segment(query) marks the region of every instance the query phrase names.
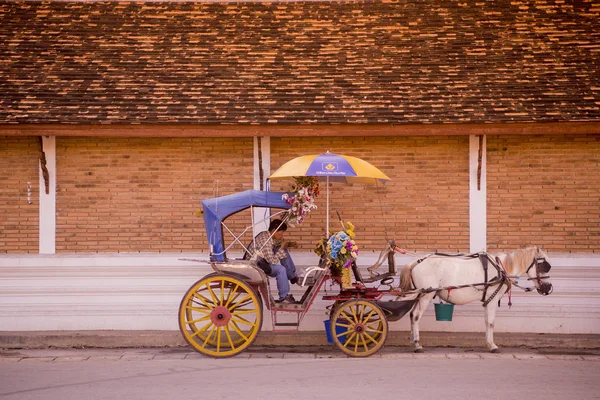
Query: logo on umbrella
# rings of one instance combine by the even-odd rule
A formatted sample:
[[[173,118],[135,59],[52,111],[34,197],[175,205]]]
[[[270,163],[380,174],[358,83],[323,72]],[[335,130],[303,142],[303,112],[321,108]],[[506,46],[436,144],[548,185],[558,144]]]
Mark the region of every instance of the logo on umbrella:
[[[330,162],[328,163],[324,163],[322,164],[323,170],[328,171],[334,171],[338,170],[338,165],[339,164]]]

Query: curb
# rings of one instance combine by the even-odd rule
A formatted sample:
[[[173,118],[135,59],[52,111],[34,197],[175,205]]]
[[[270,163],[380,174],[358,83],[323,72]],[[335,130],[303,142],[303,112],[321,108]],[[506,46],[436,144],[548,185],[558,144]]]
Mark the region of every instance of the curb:
[[[0,365],[19,363],[24,364],[39,363],[94,362],[133,361],[137,362],[150,361],[198,361],[214,359],[197,352],[189,347],[166,348],[75,349],[10,349],[0,350]],[[589,361],[600,362],[600,351],[594,350],[571,350],[541,349],[537,350],[517,348],[503,348],[500,353],[491,353],[486,349],[482,348],[478,350],[455,348],[429,348],[423,353],[414,353],[412,348],[387,346],[368,358],[383,359],[414,360],[432,359],[437,360],[538,360]],[[234,357],[237,359],[268,359],[291,360],[346,359],[354,358],[343,353],[334,345],[322,346],[267,347],[253,346]]]
[[[168,347],[184,347],[188,346],[179,331],[46,331],[24,332],[5,331],[0,333],[0,348],[9,349],[82,348],[145,348]],[[600,334],[573,334],[507,333],[495,333],[494,340],[499,347],[542,349],[599,350],[600,346]],[[273,347],[286,347],[329,346],[324,331],[279,332],[263,331],[258,336],[252,346]],[[485,348],[485,332],[421,332],[421,344],[425,347]],[[408,337],[410,333],[395,331],[388,334],[385,346],[412,347]]]

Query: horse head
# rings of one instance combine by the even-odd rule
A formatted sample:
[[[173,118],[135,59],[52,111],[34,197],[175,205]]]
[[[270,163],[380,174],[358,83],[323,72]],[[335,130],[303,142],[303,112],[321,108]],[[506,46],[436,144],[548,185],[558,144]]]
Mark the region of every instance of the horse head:
[[[551,266],[548,260],[548,256],[540,247],[535,246],[517,250],[507,254],[505,261],[505,265],[509,274],[519,276],[526,274],[528,280],[533,282],[537,292],[543,295],[548,295],[552,293],[553,287],[549,280],[548,272],[550,271]]]
[[[542,295],[548,295],[552,293],[553,289],[552,283],[549,280],[548,274],[551,268],[551,265],[548,260],[548,255],[543,250],[536,246],[533,258],[527,268],[526,272],[529,278],[527,279],[534,282],[537,292]]]

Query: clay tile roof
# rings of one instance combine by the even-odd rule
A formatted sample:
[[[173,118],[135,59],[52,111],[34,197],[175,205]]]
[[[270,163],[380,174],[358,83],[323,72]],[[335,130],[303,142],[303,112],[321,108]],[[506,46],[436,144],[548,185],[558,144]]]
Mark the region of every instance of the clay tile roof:
[[[597,1],[522,0],[482,1],[426,0],[422,1],[278,2],[269,3],[113,2],[0,2],[0,123],[115,123],[273,124],[352,123],[410,124],[414,123],[600,121],[600,6]]]

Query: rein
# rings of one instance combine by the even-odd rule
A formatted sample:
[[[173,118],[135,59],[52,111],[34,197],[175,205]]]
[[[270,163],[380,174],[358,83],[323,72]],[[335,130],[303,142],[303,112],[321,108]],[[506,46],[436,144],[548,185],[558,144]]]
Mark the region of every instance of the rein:
[[[535,287],[522,287],[515,281],[521,277],[509,275],[500,258],[497,256],[493,260],[489,254],[485,252],[466,254],[455,254],[439,253],[437,252],[426,256],[417,260],[413,268],[428,258],[434,255],[444,257],[461,257],[467,259],[479,258],[484,271],[484,282],[451,286],[433,288],[433,287],[417,289],[412,281],[413,290],[404,292],[400,295],[418,294],[417,299],[425,294],[447,290],[449,294],[451,290],[465,288],[473,288],[483,291],[481,301],[484,308],[501,292],[503,286],[506,285],[509,299],[508,303],[509,309],[512,305],[512,285],[526,292],[532,291]],[[535,264],[536,268],[536,278],[527,278],[527,280],[535,280],[541,285],[543,279],[547,279],[550,277],[542,274],[548,273],[551,267],[544,257],[536,255],[531,263],[525,272],[526,275]],[[488,280],[488,263],[491,263],[499,274]],[[493,293],[487,297],[487,288],[497,285]],[[410,253],[395,246],[394,251],[403,254]],[[481,290],[477,287],[483,287]],[[500,305],[500,299],[497,304]]]
[[[483,252],[482,253],[464,254],[457,254],[435,253],[417,260],[417,265],[433,255],[448,257],[479,258],[484,267],[485,275],[485,282],[480,283],[457,285],[435,288],[432,287],[404,292],[405,295],[418,293],[419,295],[446,290],[450,291],[455,289],[468,288],[476,288],[482,285],[484,293],[482,297],[483,307],[487,306],[492,299],[498,294],[503,283],[510,287],[510,281],[507,274],[491,259],[487,253]],[[499,275],[494,277],[488,281],[487,266],[488,260],[495,267]],[[486,299],[487,288],[499,283],[498,287],[491,296]]]
[[[465,288],[477,288],[483,286],[482,290],[483,292],[481,301],[484,308],[498,295],[504,283],[507,286],[509,294],[509,308],[512,304],[511,298],[512,292],[512,284],[526,291],[531,291],[532,289],[527,290],[519,286],[511,281],[512,276],[509,276],[498,256],[494,261],[487,252],[483,252],[470,254],[458,254],[436,253],[427,256],[417,260],[417,264],[434,255],[445,257],[479,258],[484,270],[484,282],[479,283],[459,285],[435,288],[431,288],[421,289],[405,292],[405,294],[412,294],[417,293],[421,295],[433,292],[438,292],[444,290],[451,290]],[[488,261],[497,270],[498,275],[488,280]],[[495,285],[499,285],[490,296],[486,298],[488,288]]]

